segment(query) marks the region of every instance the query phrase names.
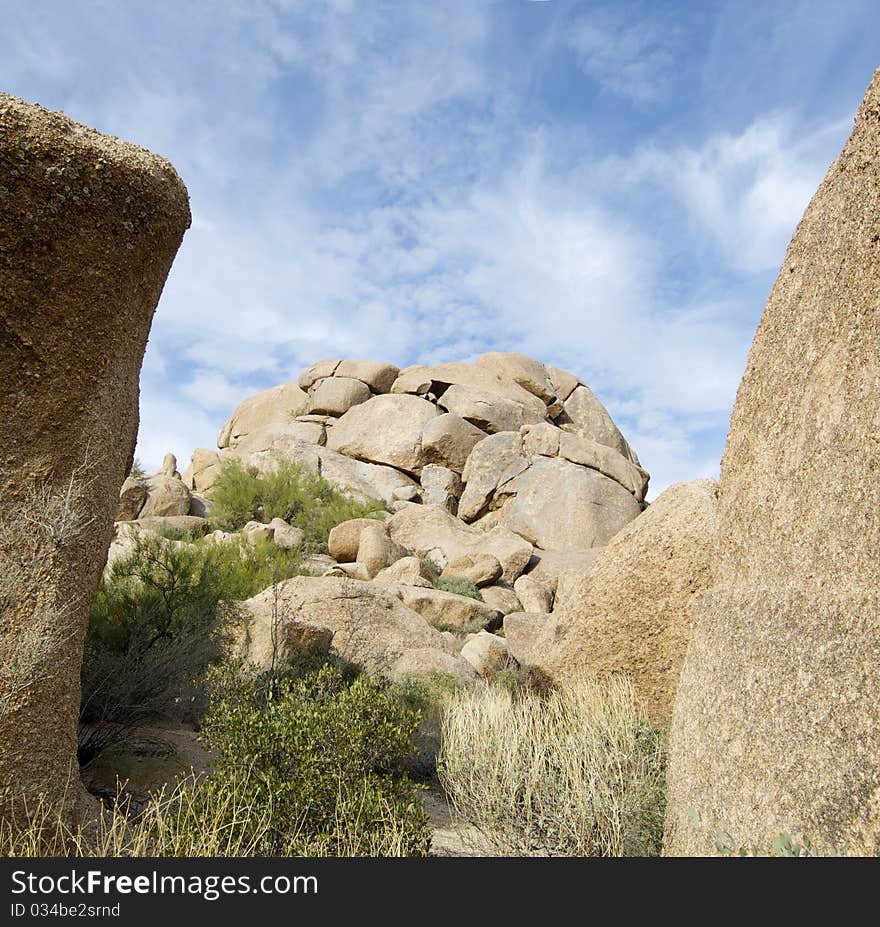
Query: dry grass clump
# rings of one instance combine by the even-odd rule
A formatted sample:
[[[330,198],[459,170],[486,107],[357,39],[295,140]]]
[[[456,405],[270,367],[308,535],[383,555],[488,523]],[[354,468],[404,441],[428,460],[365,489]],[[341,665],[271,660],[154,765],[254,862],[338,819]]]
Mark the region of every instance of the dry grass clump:
[[[265,855],[266,839],[273,827],[273,809],[250,801],[252,790],[246,773],[239,782],[228,779],[220,784],[203,775],[184,779],[152,796],[140,810],[134,809],[120,787],[120,800],[110,808],[103,807],[98,819],[76,828],[69,827],[60,816],[57,802],[36,798],[15,825],[0,819],[0,857],[252,857]],[[309,833],[305,827],[292,836],[282,855],[301,857],[399,857],[411,855],[411,834],[390,801],[380,810],[385,824],[376,828],[376,796],[365,791],[363,796],[349,793],[346,802],[339,802],[333,841]],[[371,817],[371,827],[362,827],[365,815]]]
[[[447,703],[443,719],[439,774],[455,815],[478,831],[483,848],[494,855],[543,856],[647,856],[660,854],[664,805],[664,756],[661,732],[641,718],[631,683],[619,676],[602,682],[582,676],[546,694],[520,689],[514,692],[496,686],[487,691],[456,693]]]

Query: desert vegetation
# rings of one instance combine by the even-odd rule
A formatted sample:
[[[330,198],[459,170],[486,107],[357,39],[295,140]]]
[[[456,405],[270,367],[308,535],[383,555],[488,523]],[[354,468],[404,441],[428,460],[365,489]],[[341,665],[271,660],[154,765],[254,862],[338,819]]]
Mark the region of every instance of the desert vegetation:
[[[486,692],[457,692],[448,702],[443,718],[440,778],[456,814],[478,832],[482,843],[495,855],[576,856],[647,856],[659,854],[662,839],[664,755],[662,731],[641,718],[631,684],[620,677],[601,682],[581,676],[550,692],[496,686]]]
[[[230,531],[241,530],[250,520],[268,524],[273,518],[280,518],[304,531],[302,550],[307,553],[325,553],[330,530],[338,524],[351,519],[375,516],[385,511],[384,506],[378,502],[358,503],[328,481],[309,472],[294,462],[282,460],[274,470],[262,472],[235,459],[223,464],[211,494],[211,521],[215,528]]]
[[[377,514],[382,506],[356,504],[336,488],[291,464],[265,476],[234,465],[222,469],[213,524],[230,528],[283,515],[308,538],[306,549],[283,550],[270,541],[236,534],[220,543],[202,534],[168,530],[133,533],[129,552],[107,568],[91,609],[83,664],[78,759],[85,766],[108,751],[124,751],[144,726],[166,721],[191,725],[213,760],[208,771],[168,783],[144,800],[135,800],[121,782],[115,799],[104,804],[98,821],[83,829],[69,827],[53,804],[36,795],[27,799],[26,827],[5,825],[0,837],[2,852],[17,855],[197,855],[422,856],[430,853],[431,833],[420,792],[432,782],[441,785],[458,820],[480,834],[482,851],[502,855],[633,855],[658,853],[663,810],[661,735],[639,717],[632,689],[621,679],[602,686],[584,680],[554,692],[538,692],[517,683],[514,664],[493,683],[466,690],[443,674],[392,682],[357,672],[325,651],[305,654],[265,671],[229,655],[243,620],[239,602],[302,571],[305,554],[326,549],[328,533],[340,521]],[[71,537],[78,524],[67,515],[72,490],[58,495],[35,490],[29,497],[29,520],[15,523],[36,544]],[[480,599],[476,585],[465,577],[442,580],[434,570],[435,587]],[[16,562],[6,561],[3,600],[18,595]],[[35,660],[24,654],[3,663],[32,675]],[[4,700],[26,682],[5,684]],[[4,523],[4,541],[22,540]]]

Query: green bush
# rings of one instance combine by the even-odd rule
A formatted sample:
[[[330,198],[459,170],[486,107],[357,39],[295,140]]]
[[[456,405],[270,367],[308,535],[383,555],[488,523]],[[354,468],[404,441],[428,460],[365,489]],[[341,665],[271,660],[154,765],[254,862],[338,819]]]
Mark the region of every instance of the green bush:
[[[380,501],[363,504],[353,500],[331,483],[292,462],[281,462],[275,471],[263,474],[252,467],[244,467],[239,461],[229,461],[222,466],[217,480],[211,490],[211,523],[222,530],[239,530],[249,521],[269,522],[276,516],[304,530],[303,551],[308,554],[325,553],[330,530],[338,524],[350,519],[374,516],[385,510]]]
[[[238,545],[184,544],[149,535],[137,535],[130,555],[115,562],[101,583],[90,611],[81,676],[81,702],[78,751],[80,763],[85,765],[109,747],[125,742],[137,728],[172,715],[192,721],[200,709],[200,693],[193,681],[221,656],[226,641],[241,617],[234,602],[255,593],[269,567],[245,558],[259,555]]]
[[[261,838],[261,853],[272,855],[296,854],[298,846],[321,847],[321,855],[369,855],[385,844],[390,829],[402,855],[427,855],[430,837],[417,786],[402,772],[419,714],[405,706],[386,683],[363,675],[352,681],[331,665],[299,679],[272,677],[233,663],[210,671],[211,704],[202,724],[203,738],[216,757],[215,780],[231,779],[247,788],[246,803],[257,812],[268,808],[270,824]]]
[[[245,600],[268,588],[274,583],[300,574],[304,558],[299,551],[285,551],[271,541],[261,540],[249,541],[242,536],[235,536],[223,542],[199,544],[201,555],[210,563],[218,576],[222,589],[221,598],[230,602]]]
[[[434,581],[435,588],[444,591],[472,598],[483,602],[482,596],[474,582],[464,577],[454,576],[450,576],[445,578],[439,578]]]

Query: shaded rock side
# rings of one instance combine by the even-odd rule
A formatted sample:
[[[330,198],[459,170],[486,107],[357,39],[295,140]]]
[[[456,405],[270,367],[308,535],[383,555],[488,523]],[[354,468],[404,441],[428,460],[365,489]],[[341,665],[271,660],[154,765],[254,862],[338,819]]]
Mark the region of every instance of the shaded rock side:
[[[647,510],[625,527],[599,554],[589,569],[572,582],[561,583],[553,614],[565,630],[537,664],[549,677],[560,681],[584,669],[599,676],[623,673],[630,677],[643,708],[653,721],[668,722],[685,653],[692,634],[695,610],[710,583],[717,528],[717,482],[706,479],[669,486]],[[526,609],[539,611],[521,596]]]
[[[82,650],[88,612],[108,551],[121,486],[131,466],[138,424],[138,377],[153,313],[190,216],[186,189],[170,163],[132,144],[95,132],[59,114],[0,93],[0,408],[7,436],[0,454],[0,508],[5,513],[20,511],[28,490],[37,482],[64,493],[73,478],[80,491],[70,499],[81,526],[65,541],[45,545],[34,531],[32,552],[0,550],[0,559],[37,555],[22,578],[21,594],[3,610],[1,621],[3,693],[15,688],[10,674],[23,672],[27,686],[5,701],[0,719],[0,789],[10,798],[43,791],[52,802],[77,797],[76,738]],[[22,643],[40,625],[37,649],[23,653]]]
[[[880,619],[880,195],[880,75],[877,71],[858,112],[853,133],[817,191],[795,233],[758,328],[735,405],[723,462],[719,506],[719,552],[714,583],[701,609],[681,677],[672,721],[665,853],[691,855],[715,852],[714,833],[724,832],[733,846],[767,850],[780,832],[809,837],[820,851],[859,855],[880,854]]]

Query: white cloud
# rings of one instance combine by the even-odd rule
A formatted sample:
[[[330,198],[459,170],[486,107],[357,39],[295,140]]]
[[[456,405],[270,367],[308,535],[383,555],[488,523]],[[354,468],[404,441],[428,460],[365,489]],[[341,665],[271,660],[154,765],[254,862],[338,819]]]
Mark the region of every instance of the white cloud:
[[[701,223],[714,237],[731,265],[751,274],[778,268],[792,233],[842,141],[849,123],[835,122],[816,131],[806,131],[789,116],[778,114],[760,117],[739,133],[722,132],[709,137],[701,145],[664,151],[653,148],[642,151],[635,164],[636,172],[675,185],[692,220]]]
[[[567,37],[568,46],[577,54],[581,68],[605,90],[638,103],[647,103],[664,95],[675,63],[675,30],[668,27],[662,28],[655,24],[613,21],[609,16],[594,12],[590,17],[578,20],[571,27]]]

